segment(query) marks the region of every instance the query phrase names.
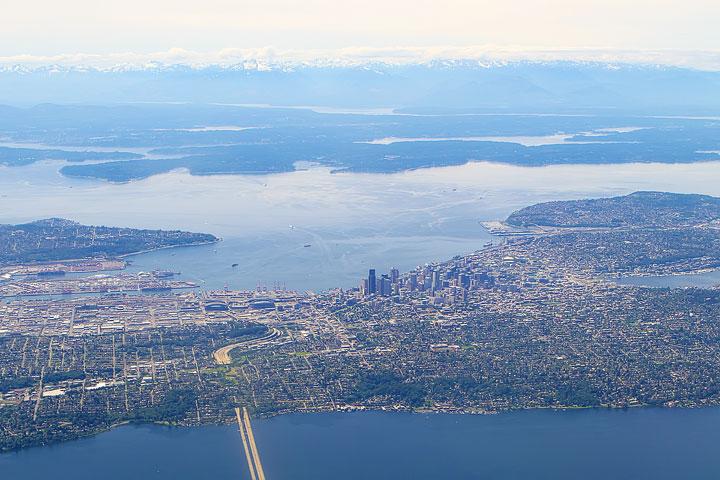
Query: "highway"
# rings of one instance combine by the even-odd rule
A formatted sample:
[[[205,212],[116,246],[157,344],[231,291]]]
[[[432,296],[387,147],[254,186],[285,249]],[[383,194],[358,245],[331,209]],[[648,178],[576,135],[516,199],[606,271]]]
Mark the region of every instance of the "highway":
[[[269,343],[273,340],[280,337],[282,334],[279,329],[273,328],[270,333],[262,337],[232,344],[223,347],[217,350],[213,353],[216,363],[223,365],[228,365],[232,363],[232,359],[228,353],[235,348],[242,346],[247,348],[252,347],[260,347]]]
[[[236,416],[243,443],[245,453],[251,475],[252,480],[266,480],[259,456],[252,429],[249,416],[246,407],[243,407],[242,417],[239,408],[235,408]]]
[[[257,480],[255,469],[253,465],[253,457],[251,457],[250,451],[248,447],[248,441],[245,432],[243,424],[243,419],[241,418],[240,409],[235,407],[235,411],[239,428],[241,434],[242,440],[247,462],[249,467],[252,480]]]

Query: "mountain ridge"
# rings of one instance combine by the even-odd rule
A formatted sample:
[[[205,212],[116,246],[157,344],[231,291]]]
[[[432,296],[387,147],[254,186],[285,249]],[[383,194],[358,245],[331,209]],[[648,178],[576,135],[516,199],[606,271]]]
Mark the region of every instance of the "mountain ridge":
[[[646,70],[685,70],[714,73],[710,71],[654,63],[606,62],[587,60],[504,60],[482,59],[443,59],[421,60],[410,62],[393,62],[385,60],[361,60],[337,57],[312,60],[277,60],[247,59],[233,63],[223,64],[216,63],[168,62],[155,61],[136,63],[123,62],[104,67],[84,64],[64,65],[59,63],[31,66],[21,63],[0,65],[0,73],[65,73],[76,72],[81,73],[94,72],[121,73],[135,71],[175,72],[190,71],[292,71],[308,68],[353,69],[411,68],[448,69],[467,68],[486,69],[525,66],[555,66],[596,67],[611,70],[625,69]]]

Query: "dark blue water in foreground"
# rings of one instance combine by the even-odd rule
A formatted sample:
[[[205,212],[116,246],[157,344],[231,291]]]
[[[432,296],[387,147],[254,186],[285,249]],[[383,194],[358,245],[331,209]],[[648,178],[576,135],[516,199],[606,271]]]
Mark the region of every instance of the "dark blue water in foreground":
[[[377,412],[346,414],[333,413],[288,415],[253,422],[260,454],[268,480],[447,479],[720,479],[720,456],[716,453],[720,440],[720,408],[699,409],[661,409],[538,411],[517,412],[490,416],[398,414]],[[128,425],[95,437],[54,446],[30,449],[0,455],[1,478],[96,479],[110,480],[134,478],[193,479],[203,478],[248,479],[249,475],[239,434],[234,427],[173,428],[148,425]]]

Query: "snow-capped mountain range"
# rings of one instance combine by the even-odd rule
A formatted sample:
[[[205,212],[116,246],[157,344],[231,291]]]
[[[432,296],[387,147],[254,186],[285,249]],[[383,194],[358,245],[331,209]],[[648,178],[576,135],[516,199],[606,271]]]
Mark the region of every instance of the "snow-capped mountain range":
[[[310,59],[296,58],[245,58],[234,63],[212,64],[154,61],[105,65],[69,64],[29,65],[17,64],[0,66],[0,103],[23,105],[47,102],[106,104],[137,102],[170,102],[293,105],[317,105],[341,107],[406,107],[458,109],[492,109],[562,111],[579,108],[602,109],[646,109],[695,112],[720,109],[720,72],[658,64],[644,64],[587,60],[514,60],[487,58],[445,59],[439,58],[397,62],[387,58],[345,56]]]
[[[567,67],[615,70],[619,69],[650,71],[684,69],[678,66],[659,64],[640,64],[617,62],[554,60],[503,60],[481,59],[436,59],[423,61],[395,63],[387,60],[362,60],[346,58],[325,58],[305,61],[287,60],[246,59],[236,63],[227,64],[181,63],[169,63],[158,61],[151,61],[144,63],[123,63],[104,66],[100,65],[96,66],[85,64],[62,64],[30,65],[20,64],[4,65],[0,62],[0,73],[32,74],[37,73],[53,74],[98,72],[107,73],[148,72],[267,72],[271,71],[288,72],[311,69],[343,69],[371,71],[381,74],[390,70],[400,70],[418,68],[431,70],[482,69],[537,67]]]

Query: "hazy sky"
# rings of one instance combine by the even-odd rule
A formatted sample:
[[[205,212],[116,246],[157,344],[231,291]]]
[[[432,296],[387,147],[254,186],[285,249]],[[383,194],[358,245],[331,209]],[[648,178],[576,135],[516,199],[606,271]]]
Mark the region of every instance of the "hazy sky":
[[[496,1],[474,0],[365,0],[361,1],[323,0],[128,0],[111,2],[99,0],[24,0],[5,3],[0,21],[0,56],[7,57],[23,54],[48,56],[64,53],[147,53],[179,48],[197,51],[212,51],[224,48],[251,48],[271,46],[281,49],[335,49],[351,46],[371,46],[488,45],[558,48],[670,49],[720,51],[720,0],[714,0],[512,0]]]

